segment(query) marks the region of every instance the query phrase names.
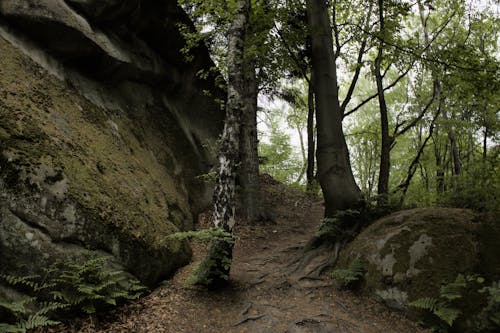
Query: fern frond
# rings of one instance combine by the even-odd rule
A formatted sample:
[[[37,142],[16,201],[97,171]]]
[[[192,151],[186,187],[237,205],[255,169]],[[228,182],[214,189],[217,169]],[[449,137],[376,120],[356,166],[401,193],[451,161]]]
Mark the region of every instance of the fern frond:
[[[426,298],[421,298],[409,303],[410,306],[421,310],[426,310],[433,313],[438,307],[439,301],[438,299],[430,297],[424,297]]]
[[[45,315],[51,312],[53,312],[59,310],[66,309],[69,305],[64,303],[56,302],[41,302],[39,303],[40,309],[35,313],[41,315]]]
[[[45,316],[37,313],[30,316],[19,324],[19,327],[24,330],[28,330],[41,327],[51,326],[55,325],[60,324],[60,322],[52,320]]]
[[[361,260],[357,259],[351,263],[347,269],[338,269],[333,271],[332,274],[333,277],[341,281],[343,286],[346,287],[359,280],[364,276],[365,272],[364,264]]]
[[[17,325],[8,324],[4,323],[0,323],[0,332],[5,333],[23,333],[27,330],[24,330]]]
[[[445,322],[451,327],[456,319],[457,319],[462,312],[456,308],[452,308],[444,306],[438,306],[433,312],[436,316]]]
[[[442,286],[440,290],[440,296],[450,301],[462,298],[463,296],[463,291],[467,286],[467,282],[465,277],[461,274],[459,274],[455,280],[454,282],[449,283]]]

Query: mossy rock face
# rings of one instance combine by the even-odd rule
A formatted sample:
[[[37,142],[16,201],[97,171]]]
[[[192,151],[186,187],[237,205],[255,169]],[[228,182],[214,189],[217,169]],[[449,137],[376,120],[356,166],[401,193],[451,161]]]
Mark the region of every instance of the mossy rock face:
[[[438,297],[441,285],[454,281],[458,274],[478,274],[492,282],[500,280],[500,259],[498,243],[500,239],[500,228],[498,224],[498,214],[480,214],[466,209],[436,208],[423,208],[398,212],[377,221],[364,230],[341,254],[338,264],[339,269],[346,267],[354,260],[359,259],[366,263],[366,272],[363,290],[390,306],[402,310],[408,310],[408,303],[424,297]]]
[[[138,8],[133,2],[103,1],[99,19],[81,17],[82,8],[69,6],[63,1],[35,0],[29,7],[18,1],[4,1],[0,10],[0,137],[0,274],[25,275],[40,272],[56,260],[79,259],[88,249],[113,256],[118,264],[151,287],[189,261],[192,252],[186,242],[168,239],[170,233],[191,228],[196,214],[209,203],[211,189],[195,177],[207,172],[214,160],[213,147],[222,124],[222,113],[214,98],[221,95],[211,76],[202,82],[195,74],[201,69],[213,65],[203,48],[190,66],[185,65],[180,50],[184,42],[178,30],[178,22],[191,23],[175,2],[142,1]],[[124,9],[115,17],[112,8],[122,5]],[[206,96],[203,89],[212,89],[213,96]],[[105,30],[97,25],[105,21]]]

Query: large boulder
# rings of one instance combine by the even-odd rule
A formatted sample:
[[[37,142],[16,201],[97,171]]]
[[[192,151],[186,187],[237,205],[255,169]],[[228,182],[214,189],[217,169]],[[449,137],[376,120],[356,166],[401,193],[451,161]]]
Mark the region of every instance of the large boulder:
[[[219,104],[224,92],[217,88],[213,73],[201,79],[196,75],[201,71],[212,73],[213,65],[206,49],[200,46],[189,64],[181,51],[185,43],[178,26],[193,26],[176,1],[135,0],[127,1],[0,0],[0,274],[23,275],[37,273],[55,261],[83,258],[89,249],[113,257],[115,263],[150,286],[173,273],[178,267],[188,262],[191,253],[187,243],[167,238],[173,232],[190,229],[196,216],[210,201],[210,189],[197,176],[206,173],[214,162],[213,149],[224,119]]]
[[[500,225],[496,214],[482,214],[463,209],[439,208],[423,208],[398,212],[377,221],[364,230],[340,255],[338,267],[346,268],[357,259],[363,262],[367,271],[362,288],[368,293],[392,307],[402,310],[412,310],[407,306],[410,302],[426,297],[439,298],[441,285],[454,281],[461,274],[465,276],[478,275],[490,282],[500,281]],[[479,311],[478,307],[467,311]],[[420,314],[410,311],[414,315]]]

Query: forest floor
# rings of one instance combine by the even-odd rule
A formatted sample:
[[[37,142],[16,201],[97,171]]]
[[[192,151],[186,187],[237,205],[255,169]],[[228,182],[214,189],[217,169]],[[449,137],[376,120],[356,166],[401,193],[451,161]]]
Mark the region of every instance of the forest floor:
[[[225,289],[213,291],[187,285],[185,281],[204,255],[206,247],[201,244],[193,243],[194,256],[191,264],[183,268],[171,279],[166,281],[158,288],[145,297],[98,317],[78,319],[67,325],[50,328],[44,332],[157,332],[175,333],[179,332],[200,333],[207,332],[306,333],[408,333],[429,332],[407,319],[400,313],[392,311],[365,296],[336,288],[335,283],[326,273],[322,279],[310,280],[299,280],[292,277],[290,266],[302,252],[304,246],[317,229],[323,214],[322,203],[311,200],[303,192],[291,190],[276,182],[269,177],[263,177],[263,203],[272,221],[257,225],[245,225],[242,221],[235,230],[238,239],[235,246],[230,283]],[[206,227],[209,223],[208,218],[202,216],[199,227]]]

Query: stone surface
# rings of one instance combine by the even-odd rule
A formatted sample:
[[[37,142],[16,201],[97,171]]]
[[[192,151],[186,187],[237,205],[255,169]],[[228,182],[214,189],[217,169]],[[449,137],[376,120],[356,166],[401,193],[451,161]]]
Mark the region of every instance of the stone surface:
[[[202,80],[197,77],[197,71],[214,67],[206,50],[200,47],[193,61],[187,64],[180,50],[185,43],[178,29],[179,22],[191,27],[191,23],[175,1],[9,0],[0,0],[0,153],[0,273],[23,275],[37,272],[58,259],[78,259],[88,249],[112,255],[118,264],[151,287],[190,259],[190,250],[186,243],[167,239],[172,232],[191,228],[194,218],[210,201],[210,190],[197,176],[206,173],[214,161],[213,148],[222,126],[222,113],[216,100],[224,94],[215,87],[214,75]],[[213,91],[210,97],[204,90]]]
[[[480,214],[466,209],[438,208],[421,208],[398,212],[375,222],[362,232],[341,254],[337,267],[347,267],[354,259],[360,259],[365,263],[367,271],[362,289],[392,307],[403,310],[408,310],[408,303],[423,297],[438,297],[441,284],[454,281],[458,274],[479,274],[491,282],[500,280],[500,248],[495,246],[500,238],[500,227],[497,214]]]

